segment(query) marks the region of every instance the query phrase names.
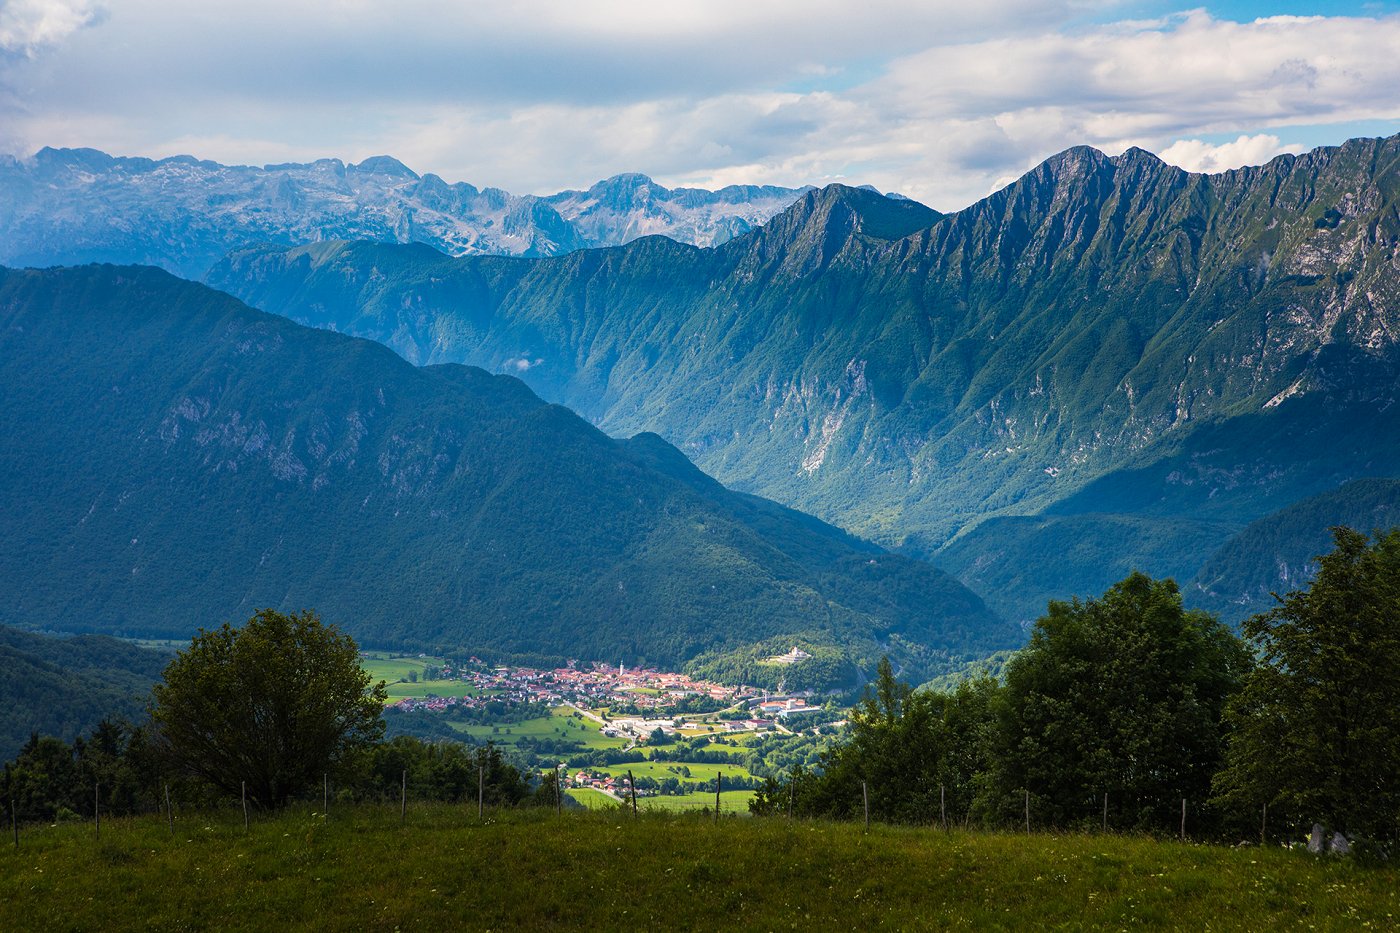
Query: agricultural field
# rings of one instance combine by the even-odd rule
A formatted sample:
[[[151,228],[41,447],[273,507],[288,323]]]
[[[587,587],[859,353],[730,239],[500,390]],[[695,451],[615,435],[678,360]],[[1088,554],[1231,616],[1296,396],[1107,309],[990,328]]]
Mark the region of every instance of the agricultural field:
[[[587,749],[622,749],[627,743],[623,739],[603,735],[597,723],[585,717],[575,717],[573,709],[565,707],[557,707],[547,716],[517,722],[494,725],[480,725],[448,722],[453,729],[478,741],[490,741],[501,746],[513,746],[523,738],[542,739],[578,743]]]
[[[713,810],[716,796],[711,792],[698,792],[684,795],[662,795],[640,798],[638,802],[639,809],[655,809],[676,812],[685,812],[708,809]],[[740,791],[721,791],[720,805],[722,813],[747,816],[749,812],[749,803],[754,791],[742,790]]]
[[[660,761],[645,761],[634,763],[595,767],[588,770],[620,777],[626,775],[630,769],[635,778],[649,777],[659,781],[669,778],[675,778],[682,781],[701,782],[714,780],[719,773],[731,777],[752,777],[738,765]],[[689,771],[688,777],[684,772]]]
[[[620,803],[612,797],[600,791],[590,788],[572,788],[566,790],[566,796],[590,810],[604,810],[617,807]]]
[[[423,676],[428,666],[441,666],[444,662],[442,658],[397,656],[380,653],[367,653],[361,661],[361,667],[369,673],[374,681],[386,681],[387,703],[393,703],[406,698],[425,698],[431,695],[441,697],[461,697],[478,695],[472,684],[457,679],[445,680],[428,680]],[[410,680],[410,675],[417,677],[416,681]]]

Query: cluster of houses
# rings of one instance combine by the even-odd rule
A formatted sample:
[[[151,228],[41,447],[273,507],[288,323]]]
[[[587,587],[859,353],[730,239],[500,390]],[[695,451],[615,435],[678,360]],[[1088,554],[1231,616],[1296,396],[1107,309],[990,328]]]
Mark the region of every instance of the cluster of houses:
[[[441,697],[434,696],[422,698],[404,698],[399,700],[392,705],[399,709],[407,711],[422,710],[441,712],[454,707],[470,707],[480,704],[480,699],[472,697]]]
[[[580,770],[572,778],[573,786],[577,788],[591,788],[621,799],[626,797],[632,793],[626,777],[615,776],[603,773],[594,774],[584,770]],[[637,798],[652,795],[652,791],[640,788],[635,791]]]
[[[448,665],[440,669],[443,679],[459,679],[471,683],[481,696],[462,698],[455,702],[412,699],[400,701],[400,707],[438,709],[453,705],[478,706],[490,700],[508,702],[554,705],[569,703],[581,706],[604,706],[625,702],[647,710],[666,707],[685,697],[701,696],[716,700],[737,702],[759,696],[759,691],[753,687],[723,685],[695,679],[683,674],[646,669],[629,670],[623,666],[614,667],[597,664],[587,668],[572,666],[550,670],[505,666],[489,668],[474,658],[458,671]]]
[[[786,717],[817,709],[808,702],[810,694],[772,696],[754,687],[721,685],[670,672],[599,665],[583,668],[576,666],[547,670],[519,667],[489,667],[474,658],[458,670],[449,665],[440,668],[443,679],[458,679],[472,683],[476,696],[405,698],[396,703],[400,709],[440,711],[455,707],[476,708],[488,702],[527,703],[550,705],[571,704],[583,709],[627,702],[645,710],[667,707],[683,697],[696,696],[748,704],[749,717],[711,724],[729,733],[769,730]],[[673,719],[639,717],[612,720],[603,727],[604,734],[643,740],[658,730],[672,736],[679,731]],[[806,655],[796,647],[789,655]]]
[[[810,712],[819,708],[809,704],[804,696],[765,697],[754,704],[752,708],[765,716],[781,718],[800,713]]]

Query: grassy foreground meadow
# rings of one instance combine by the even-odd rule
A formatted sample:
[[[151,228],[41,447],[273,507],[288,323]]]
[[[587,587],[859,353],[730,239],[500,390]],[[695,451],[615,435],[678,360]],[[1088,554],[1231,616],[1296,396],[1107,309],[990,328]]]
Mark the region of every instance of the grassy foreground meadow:
[[[881,827],[768,819],[713,819],[652,813],[633,819],[617,813],[518,811],[477,819],[473,808],[411,804],[404,826],[395,807],[341,808],[327,818],[304,809],[256,820],[247,835],[237,814],[179,819],[173,839],[158,817],[104,822],[99,842],[90,823],[31,829],[0,853],[0,929],[277,929],[310,927],[327,930],[500,929],[877,929],[968,928],[1113,929],[1132,927],[1257,930],[1287,926],[1323,929],[1394,929],[1400,914],[1400,872],[1276,849],[1207,847],[1124,837],[943,833],[937,830]]]

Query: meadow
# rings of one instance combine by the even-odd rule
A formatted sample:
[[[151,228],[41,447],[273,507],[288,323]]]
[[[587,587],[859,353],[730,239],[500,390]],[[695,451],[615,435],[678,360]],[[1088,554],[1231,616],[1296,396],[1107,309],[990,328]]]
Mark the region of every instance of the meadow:
[[[411,804],[402,825],[397,806],[334,807],[328,816],[303,808],[256,818],[246,834],[238,813],[179,815],[173,837],[158,817],[104,821],[99,841],[90,822],[24,829],[19,846],[0,849],[0,929],[155,930],[210,928],[233,930],[629,929],[714,930],[718,919],[737,929],[1167,929],[1394,929],[1400,913],[1400,871],[1276,848],[1203,846],[1125,836],[985,834],[888,827],[764,818],[719,820],[688,814],[532,810],[492,812],[479,821],[473,806]]]
[[[445,659],[430,657],[406,657],[370,651],[361,660],[361,667],[370,674],[375,682],[382,680],[386,682],[387,703],[393,703],[406,698],[424,698],[430,695],[441,697],[460,697],[477,695],[478,691],[469,683],[458,679],[426,679],[424,675],[428,665],[441,666]],[[416,676],[416,680],[409,680],[411,674]]]
[[[525,739],[562,741],[578,743],[587,749],[622,749],[627,743],[625,739],[603,735],[599,725],[591,719],[575,715],[573,709],[566,707],[556,707],[550,710],[550,715],[515,722],[501,723],[497,725],[448,722],[450,728],[479,741],[490,741],[502,747],[513,746]]]

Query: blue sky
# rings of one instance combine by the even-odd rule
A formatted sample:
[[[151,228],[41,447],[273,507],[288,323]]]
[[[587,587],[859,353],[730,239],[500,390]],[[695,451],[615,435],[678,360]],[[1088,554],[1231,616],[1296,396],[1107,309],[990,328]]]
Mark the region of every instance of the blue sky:
[[[1113,153],[1135,144],[1196,172],[1221,170],[1358,136],[1400,133],[1400,0],[1375,3],[1241,2],[1204,4],[1102,0],[611,0],[321,0],[241,0],[236,4],[158,0],[0,0],[0,150],[24,157],[42,146],[89,146],[127,155],[191,155],[228,162],[257,163],[392,154],[420,171],[524,193],[580,187],[621,171],[642,171],[670,185],[871,183],[952,210],[983,196],[1062,148],[1086,143]]]

